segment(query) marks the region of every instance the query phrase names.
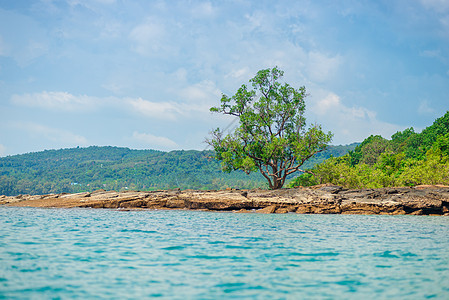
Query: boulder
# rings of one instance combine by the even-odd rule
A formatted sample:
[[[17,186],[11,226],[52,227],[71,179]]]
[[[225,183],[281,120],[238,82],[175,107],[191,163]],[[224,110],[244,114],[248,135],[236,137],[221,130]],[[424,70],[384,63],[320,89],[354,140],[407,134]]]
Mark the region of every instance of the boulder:
[[[275,212],[276,210],[276,205],[272,205],[268,206],[264,208],[260,209],[254,212],[257,212],[255,213],[267,214],[271,214]]]

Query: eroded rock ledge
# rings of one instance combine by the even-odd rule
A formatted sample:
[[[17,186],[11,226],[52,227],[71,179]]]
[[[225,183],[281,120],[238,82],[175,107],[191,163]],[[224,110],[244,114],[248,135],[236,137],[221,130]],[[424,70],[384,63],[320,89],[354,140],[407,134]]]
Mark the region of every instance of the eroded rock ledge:
[[[304,214],[381,214],[398,215],[402,214],[423,215],[444,215],[449,216],[449,186],[426,186],[372,189],[352,190],[345,189],[339,186],[324,185],[307,188],[283,189],[274,191],[262,190],[235,190],[207,191],[181,190],[138,192],[120,192],[99,190],[91,193],[36,195],[23,195],[12,197],[0,196],[0,205],[14,206],[72,208],[76,207],[87,208],[135,209],[186,209],[197,210],[269,213],[287,213],[292,212]]]

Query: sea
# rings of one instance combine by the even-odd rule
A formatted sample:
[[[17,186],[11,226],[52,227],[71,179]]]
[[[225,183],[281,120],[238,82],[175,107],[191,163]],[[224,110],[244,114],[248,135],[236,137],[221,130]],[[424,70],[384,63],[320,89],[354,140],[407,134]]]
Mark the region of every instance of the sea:
[[[235,213],[174,210],[152,210],[130,211],[91,209],[53,209],[4,207],[0,208],[0,299],[282,299],[449,299],[449,217],[437,216],[320,215]]]

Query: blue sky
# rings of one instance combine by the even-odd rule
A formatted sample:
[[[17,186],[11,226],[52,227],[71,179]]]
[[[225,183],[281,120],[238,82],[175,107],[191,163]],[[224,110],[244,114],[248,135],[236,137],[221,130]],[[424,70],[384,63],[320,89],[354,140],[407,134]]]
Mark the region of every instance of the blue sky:
[[[371,134],[380,134],[387,138],[397,131],[413,126],[418,132],[449,110],[449,0],[325,1],[195,1],[46,0],[26,1],[0,0],[0,156],[52,149],[96,145],[126,146],[135,149],[154,149],[163,150],[207,148],[204,139],[213,128],[227,126],[233,120],[209,112],[210,107],[218,104],[222,93],[231,95],[261,69],[277,66],[285,71],[284,80],[295,87],[304,85],[310,95],[306,100],[307,122],[318,123],[334,133],[333,145],[359,142]]]

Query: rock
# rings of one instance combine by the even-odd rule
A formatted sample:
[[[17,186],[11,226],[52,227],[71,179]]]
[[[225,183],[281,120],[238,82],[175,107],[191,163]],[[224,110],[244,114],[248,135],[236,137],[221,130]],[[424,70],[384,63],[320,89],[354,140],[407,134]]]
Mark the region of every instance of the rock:
[[[99,190],[92,193],[38,195],[0,196],[0,205],[43,207],[72,207],[148,209],[189,209],[248,212],[255,211],[261,213],[282,213],[295,212],[301,214],[384,214],[445,215],[449,214],[449,188],[437,186],[414,188],[403,187],[399,188],[366,189],[358,190],[347,190],[338,186],[328,185],[322,185],[309,188],[302,188],[271,190],[265,190],[255,189],[250,191],[233,189],[217,191],[213,190],[209,191],[178,190],[142,192],[132,191],[119,192]]]
[[[243,201],[235,199],[236,200],[224,199],[210,199],[206,200],[202,199],[185,199],[185,207],[189,209],[197,209],[216,210],[227,211],[234,210],[238,210],[244,208],[252,208],[251,201]]]
[[[242,210],[234,211],[234,213],[251,213],[253,212],[245,209],[240,209]]]
[[[352,202],[348,201],[344,201],[340,207],[341,209],[341,213],[344,214],[378,214],[384,211],[381,209],[383,208],[378,205],[369,203],[360,203],[352,201]]]
[[[257,210],[256,213],[266,214],[270,214],[274,213],[276,209],[276,205],[272,205],[268,206],[262,209]]]
[[[284,214],[289,212],[289,210],[287,208],[283,207],[277,209],[276,208],[275,213],[280,214]]]
[[[404,209],[403,208],[399,208],[395,210],[390,214],[395,215],[405,215],[406,213]]]
[[[426,189],[444,188],[449,188],[449,186],[445,185],[417,185],[419,186],[415,186],[414,188],[419,190]]]
[[[341,210],[340,205],[330,204],[304,204],[306,205],[301,205],[297,208],[296,213],[301,214],[337,214],[341,213]]]
[[[118,204],[119,208],[139,208],[146,207],[146,201],[142,200],[131,200],[133,201],[128,201],[122,202]]]
[[[310,214],[311,212],[310,206],[309,205],[305,206],[306,205],[302,205],[297,208],[296,213],[301,214]]]
[[[61,195],[60,198],[75,198],[90,197],[91,195],[91,193],[87,192],[80,192],[82,193],[67,194]]]
[[[325,192],[328,192],[332,194],[337,194],[344,189],[342,188],[344,187],[338,186],[324,186],[318,189]]]
[[[185,208],[185,204],[184,200],[176,199],[169,199],[168,201],[167,199],[166,206],[168,208]]]
[[[297,206],[288,206],[284,207],[280,207],[276,209],[275,213],[280,214],[294,212],[297,210]]]

